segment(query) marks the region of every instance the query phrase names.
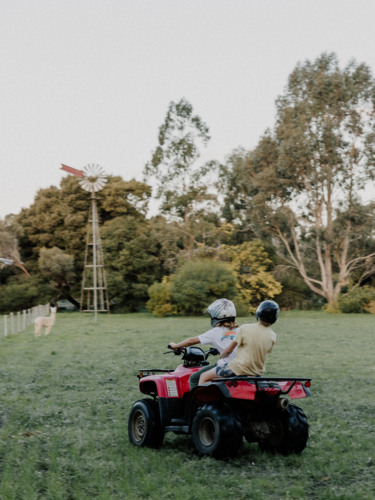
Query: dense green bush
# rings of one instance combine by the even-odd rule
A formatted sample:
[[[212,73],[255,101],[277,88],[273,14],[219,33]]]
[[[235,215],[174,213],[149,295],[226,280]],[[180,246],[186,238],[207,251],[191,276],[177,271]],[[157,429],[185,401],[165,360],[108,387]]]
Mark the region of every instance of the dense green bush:
[[[230,261],[231,268],[236,274],[238,281],[240,294],[247,305],[250,313],[255,314],[258,304],[264,300],[271,299],[280,294],[282,290],[282,286],[274,277],[270,271],[272,262],[263,242],[259,240],[255,240],[250,242],[246,242],[239,245],[232,246],[224,245],[223,248]]]
[[[20,275],[9,279],[6,285],[0,287],[0,313],[6,313],[30,308],[40,304],[47,303],[54,299],[56,295],[56,291],[48,284],[44,282],[42,278],[38,277],[28,277],[24,275]]]
[[[342,313],[363,313],[370,312],[371,308],[368,307],[371,302],[375,301],[375,289],[367,287],[357,288],[350,292],[346,294],[341,295],[338,300],[339,307]]]
[[[205,259],[203,260],[192,260],[185,263],[177,272],[171,286],[171,294],[174,302],[177,306],[179,312],[196,315],[202,314],[209,304],[219,298],[226,298],[232,300],[238,299],[239,295],[237,288],[237,279],[235,274],[227,263]]]
[[[146,306],[155,314],[161,316],[168,314],[180,313],[194,315],[198,315],[202,314],[209,304],[219,298],[226,298],[234,301],[236,306],[238,316],[247,314],[248,310],[238,290],[238,283],[236,275],[229,265],[225,262],[204,259],[200,260],[192,260],[188,261],[178,270],[176,274],[170,282],[156,283],[149,288],[150,299]]]
[[[149,292],[150,300],[147,302],[146,307],[159,317],[163,317],[167,315],[176,314],[177,312],[177,306],[171,303],[171,294],[170,289],[172,284],[164,279],[162,283],[155,283],[149,287],[148,294]]]

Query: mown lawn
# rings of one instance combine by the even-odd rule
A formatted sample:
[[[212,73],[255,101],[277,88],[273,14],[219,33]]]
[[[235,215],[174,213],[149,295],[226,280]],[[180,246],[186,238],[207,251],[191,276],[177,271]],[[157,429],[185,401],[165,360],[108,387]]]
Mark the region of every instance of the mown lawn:
[[[209,458],[200,458],[193,453],[189,437],[168,434],[161,450],[137,449],[129,444],[127,433],[127,418],[132,403],[141,397],[138,388],[137,369],[147,367],[169,368],[178,365],[179,357],[162,355],[168,343],[205,331],[209,325],[208,318],[183,318],[158,319],[148,314],[102,316],[96,325],[89,316],[61,313],[49,337],[34,338],[31,326],[24,332],[0,340],[0,494],[1,500],[24,499],[82,500],[87,499],[168,499],[172,500],[225,499],[331,499],[352,500],[375,497],[375,359],[374,355],[375,317],[371,315],[328,315],[318,312],[285,312],[275,327],[278,336],[277,343],[267,365],[267,374],[278,376],[312,376],[312,397],[300,402],[311,424],[309,446],[302,455],[285,457],[260,452],[257,446],[245,443],[239,457],[229,462],[222,462]]]

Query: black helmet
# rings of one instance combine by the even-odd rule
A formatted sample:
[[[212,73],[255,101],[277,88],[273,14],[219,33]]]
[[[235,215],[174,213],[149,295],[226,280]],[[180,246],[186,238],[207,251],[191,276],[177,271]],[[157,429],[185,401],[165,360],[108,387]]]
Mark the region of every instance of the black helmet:
[[[276,322],[279,315],[280,310],[279,305],[275,302],[271,300],[266,300],[259,305],[256,312],[256,316],[258,319],[266,322],[272,324]]]

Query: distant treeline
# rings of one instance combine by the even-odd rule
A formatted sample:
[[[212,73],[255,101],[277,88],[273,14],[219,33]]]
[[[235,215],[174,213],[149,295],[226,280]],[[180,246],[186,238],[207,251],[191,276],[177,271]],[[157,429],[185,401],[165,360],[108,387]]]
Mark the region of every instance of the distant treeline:
[[[298,64],[289,77],[284,93],[276,101],[277,114],[274,128],[265,132],[254,150],[235,149],[222,163],[214,160],[205,163],[199,162],[199,154],[210,139],[208,127],[186,99],[171,103],[159,131],[157,145],[144,169],[144,182],[126,181],[119,176],[112,176],[100,194],[98,203],[109,293],[113,309],[119,311],[135,311],[147,307],[159,315],[179,313],[200,314],[209,301],[222,296],[235,300],[242,314],[252,313],[258,302],[266,298],[275,298],[283,308],[321,308],[324,304],[328,311],[360,312],[372,310],[373,294],[371,287],[375,270],[375,203],[363,201],[361,194],[365,186],[375,180],[375,81],[368,66],[352,61],[342,69],[334,54],[324,54],[314,61]],[[12,259],[17,265],[0,269],[0,311],[30,307],[38,303],[63,297],[75,302],[80,293],[89,202],[87,193],[81,189],[75,177],[65,177],[59,186],[39,190],[32,206],[0,222],[0,257]],[[154,188],[154,197],[160,201],[159,215],[147,219],[148,203],[152,195],[151,183]]]

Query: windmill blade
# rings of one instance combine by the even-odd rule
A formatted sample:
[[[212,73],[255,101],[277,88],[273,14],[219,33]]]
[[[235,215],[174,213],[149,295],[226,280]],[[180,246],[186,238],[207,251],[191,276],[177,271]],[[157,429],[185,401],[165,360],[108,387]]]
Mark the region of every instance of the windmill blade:
[[[83,189],[90,192],[98,192],[104,187],[107,182],[107,175],[101,166],[97,164],[87,164],[83,169],[84,178],[79,181],[80,184]]]
[[[75,176],[80,177],[84,177],[84,172],[80,170],[67,166],[63,164],[60,165],[62,165],[61,170],[63,170]]]
[[[96,185],[97,183],[99,187],[102,188],[104,187],[107,181],[106,179],[100,179],[100,178],[96,181]]]
[[[85,178],[79,182],[82,188],[87,191],[91,192],[92,190],[92,183],[87,179]]]
[[[104,183],[99,180],[94,183],[94,189],[96,192],[100,190],[104,187],[105,183]]]

